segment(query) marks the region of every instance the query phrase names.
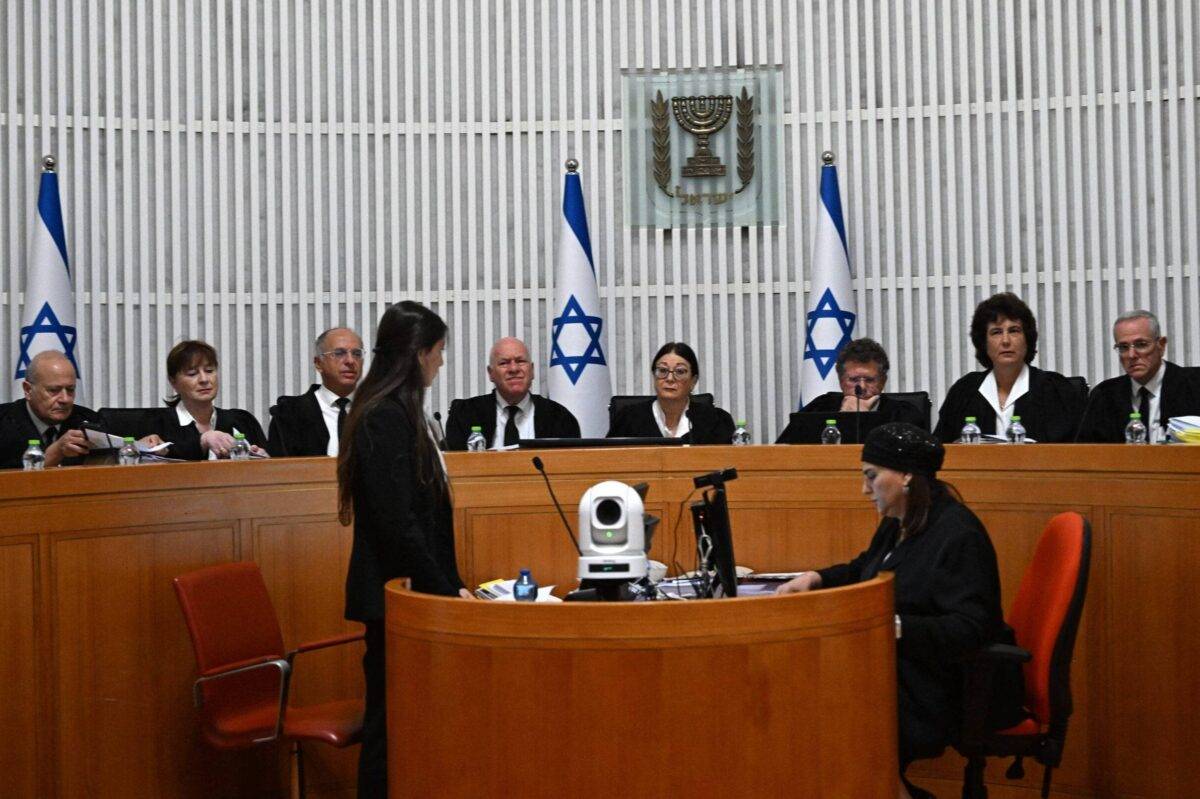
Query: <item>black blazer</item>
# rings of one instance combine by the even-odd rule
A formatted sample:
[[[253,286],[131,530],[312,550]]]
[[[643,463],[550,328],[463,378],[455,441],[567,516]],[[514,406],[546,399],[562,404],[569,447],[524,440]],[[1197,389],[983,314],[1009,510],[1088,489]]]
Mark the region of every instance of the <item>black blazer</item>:
[[[1014,414],[1019,415],[1029,437],[1041,443],[1069,443],[1073,441],[1087,400],[1078,386],[1059,373],[1047,371],[1029,366],[1029,391],[1015,401]],[[989,371],[969,373],[954,383],[942,404],[934,435],[944,443],[953,443],[960,438],[966,416],[975,416],[977,424],[983,434],[1003,435],[1005,431],[995,430],[995,412],[978,390]]]
[[[277,402],[270,410],[271,417],[268,435],[267,450],[273,457],[294,456],[326,456],[329,440],[329,432],[316,396],[321,384],[313,384],[306,393],[296,396],[285,395],[278,397]]]
[[[963,656],[989,643],[1009,642],[1003,621],[997,559],[987,531],[973,512],[942,489],[935,489],[926,529],[898,544],[899,520],[886,518],[880,523],[867,549],[850,562],[819,570],[824,589],[848,585],[875,577],[880,571],[893,571],[896,613],[901,617],[902,637],[897,641],[898,705],[901,762],[918,757],[933,757],[955,740],[962,721]],[[1020,689],[1019,666],[1003,682],[1010,689],[993,701],[997,723],[1005,725],[1019,722],[1022,693]]]
[[[1131,380],[1126,374],[1100,382],[1092,391],[1078,433],[1077,441],[1095,443],[1124,443],[1124,429],[1129,421],[1129,414],[1133,412]],[[1164,422],[1171,417],[1200,414],[1200,369],[1181,367],[1169,362],[1163,362],[1165,370],[1161,389],[1160,419]]]
[[[686,414],[691,424],[691,430],[682,439],[684,443],[699,445],[731,445],[735,424],[729,412],[715,406],[690,401]],[[624,407],[616,416],[606,437],[641,437],[660,438],[662,434],[654,417],[652,406],[654,399]]]
[[[27,402],[24,398],[0,406],[0,469],[22,468],[22,457],[28,446],[28,440],[41,438],[27,408]],[[61,431],[79,428],[82,422],[87,421],[102,426],[99,416],[93,411],[83,406],[75,405],[70,416],[63,422],[57,425]],[[64,458],[61,465],[77,465],[83,462],[83,456]]]
[[[168,406],[151,411],[146,417],[146,428],[163,440],[171,443],[170,449],[165,453],[168,457],[192,461],[200,461],[208,459],[208,454],[201,446],[200,435],[194,424],[180,426],[175,407]],[[217,423],[214,429],[232,434],[234,428],[243,433],[250,444],[265,448],[267,443],[258,420],[247,411],[239,409],[216,409]]]
[[[356,462],[352,480],[354,519],[353,543],[346,583],[345,618],[356,621],[372,621],[384,618],[384,584],[397,577],[409,577],[414,591],[452,596],[463,586],[456,564],[452,509],[449,497],[421,484],[415,464],[415,436],[428,434],[415,428],[400,402],[389,397],[370,410],[357,425],[353,435]]]
[[[494,392],[466,399],[457,399],[451,402],[445,433],[445,444],[448,451],[465,450],[471,426],[481,426],[483,435],[490,445],[496,429],[496,396]],[[534,407],[534,429],[536,438],[580,438],[580,429],[578,422],[570,411],[562,405],[552,400],[536,394],[531,394]]]

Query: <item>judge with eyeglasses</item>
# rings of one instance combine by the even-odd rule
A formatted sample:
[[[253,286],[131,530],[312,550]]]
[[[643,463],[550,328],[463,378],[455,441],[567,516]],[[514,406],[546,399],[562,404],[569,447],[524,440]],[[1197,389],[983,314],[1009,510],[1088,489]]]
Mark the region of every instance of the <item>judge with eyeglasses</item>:
[[[268,437],[268,451],[273,456],[338,456],[341,436],[363,368],[364,352],[362,340],[356,332],[348,328],[340,327],[326,330],[314,342],[313,364],[321,380],[302,395],[280,396],[272,408]]]
[[[1151,311],[1137,310],[1119,315],[1113,326],[1114,348],[1125,374],[1099,383],[1091,392],[1077,441],[1096,443],[1122,443],[1131,412],[1138,412],[1146,426],[1150,443],[1156,443],[1165,439],[1165,427],[1171,417],[1200,414],[1200,369],[1183,367],[1164,360],[1168,339],[1162,335],[1160,322]]]
[[[693,401],[692,396],[701,375],[696,355],[690,346],[682,342],[669,342],[660,348],[652,362],[655,391],[655,398],[627,406],[615,415],[607,437],[679,438],[690,444],[730,444],[735,427],[730,413],[709,403]]]

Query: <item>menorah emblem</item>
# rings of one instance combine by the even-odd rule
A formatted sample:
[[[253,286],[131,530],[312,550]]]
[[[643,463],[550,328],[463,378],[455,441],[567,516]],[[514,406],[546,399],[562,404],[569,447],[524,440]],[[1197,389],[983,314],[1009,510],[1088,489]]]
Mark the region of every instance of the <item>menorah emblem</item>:
[[[730,95],[717,96],[672,97],[673,114],[680,126],[697,137],[697,148],[695,154],[687,158],[687,165],[683,166],[681,172],[684,177],[720,177],[726,175],[726,167],[709,148],[709,137],[719,131],[727,124],[732,111],[734,98]]]

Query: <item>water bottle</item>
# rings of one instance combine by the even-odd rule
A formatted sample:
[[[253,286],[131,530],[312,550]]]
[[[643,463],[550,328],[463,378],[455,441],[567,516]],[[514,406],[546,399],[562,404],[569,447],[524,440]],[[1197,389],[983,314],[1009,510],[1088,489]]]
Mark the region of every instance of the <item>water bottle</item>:
[[[1148,440],[1147,429],[1141,418],[1141,414],[1137,412],[1130,413],[1130,420],[1125,429],[1125,440],[1127,444],[1146,444]]]
[[[1011,421],[1006,430],[1006,435],[1008,443],[1013,444],[1022,444],[1026,443],[1026,431],[1020,420],[1021,416],[1015,415],[1011,417]]]
[[[230,460],[242,461],[249,460],[251,456],[250,444],[247,442],[243,433],[238,432],[234,434],[234,443],[230,453]]]
[[[962,429],[959,443],[970,444],[979,444],[981,441],[981,431],[976,422],[976,417],[972,416],[965,417],[965,423]]]
[[[481,426],[472,426],[471,431],[466,442],[467,450],[473,452],[481,452],[487,450],[487,441],[483,435]]]
[[[743,420],[736,421],[736,427],[732,437],[732,444],[736,446],[744,446],[751,444],[751,437],[747,427],[747,423]]]
[[[534,602],[537,600],[538,592],[538,585],[533,579],[529,569],[521,569],[518,579],[513,588],[514,599],[517,601]]]
[[[130,465],[136,465],[140,463],[140,454],[136,445],[134,438],[128,436],[123,438],[123,444],[118,453],[118,464],[123,466]]]
[[[821,444],[827,444],[836,445],[841,443],[841,434],[837,426],[836,419],[826,419],[826,425],[821,432]]]
[[[28,471],[36,471],[44,469],[45,455],[41,447],[40,440],[36,439],[29,439],[27,442],[28,446],[22,457],[23,470]]]

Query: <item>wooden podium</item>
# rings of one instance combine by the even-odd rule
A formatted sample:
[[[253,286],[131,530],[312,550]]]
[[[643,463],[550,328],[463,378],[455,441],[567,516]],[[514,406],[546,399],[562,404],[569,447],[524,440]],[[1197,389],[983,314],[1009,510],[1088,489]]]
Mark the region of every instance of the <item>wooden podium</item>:
[[[817,796],[894,797],[898,791],[895,653],[891,575],[854,586],[802,595],[680,602],[518,604],[509,602],[470,602],[412,593],[395,581],[387,589],[388,732],[391,797],[482,796],[516,792],[528,796]]]

